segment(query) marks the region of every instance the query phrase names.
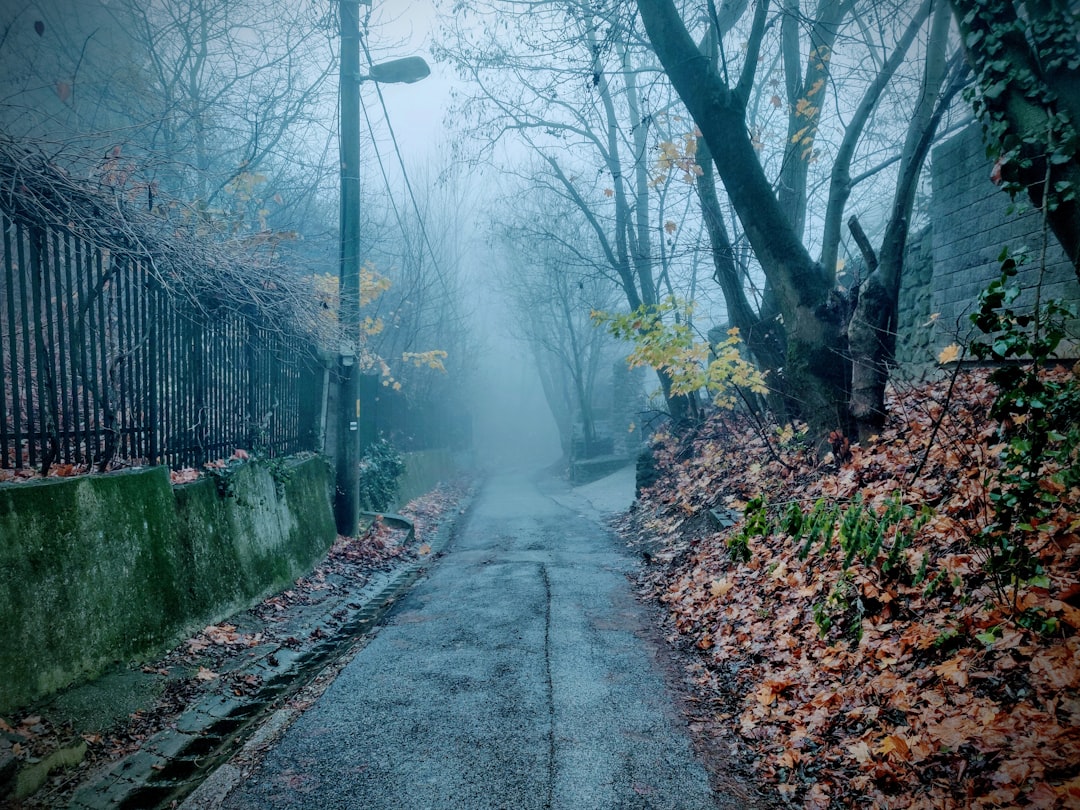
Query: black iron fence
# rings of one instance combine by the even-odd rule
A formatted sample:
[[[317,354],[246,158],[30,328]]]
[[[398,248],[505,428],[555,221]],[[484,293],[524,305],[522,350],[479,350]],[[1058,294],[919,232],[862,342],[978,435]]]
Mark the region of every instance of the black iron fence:
[[[232,311],[212,313],[166,293],[155,280],[149,257],[100,247],[62,227],[26,222],[3,212],[0,281],[0,469],[35,468],[42,473],[59,464],[102,469],[118,463],[163,463],[173,467],[196,466],[231,454],[237,447],[280,455],[315,448],[321,375],[314,373],[311,348],[304,340],[261,324],[257,314]]]

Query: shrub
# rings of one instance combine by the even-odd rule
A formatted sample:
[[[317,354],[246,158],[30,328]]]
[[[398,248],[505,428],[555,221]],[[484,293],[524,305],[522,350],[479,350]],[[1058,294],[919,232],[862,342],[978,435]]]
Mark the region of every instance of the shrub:
[[[402,456],[387,439],[381,437],[366,449],[360,461],[360,504],[366,510],[380,512],[387,510],[395,498],[399,480],[405,469],[405,464]]]

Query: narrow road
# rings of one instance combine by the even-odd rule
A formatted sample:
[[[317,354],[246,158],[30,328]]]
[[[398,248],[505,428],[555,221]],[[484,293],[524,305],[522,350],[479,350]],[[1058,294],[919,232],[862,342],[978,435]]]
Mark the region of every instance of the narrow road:
[[[447,553],[395,609],[370,643],[353,659],[315,705],[293,723],[256,772],[230,794],[223,807],[239,810],[278,808],[393,808],[397,810],[464,810],[554,808],[569,810],[631,809],[702,810],[715,807],[704,770],[697,762],[643,634],[644,618],[625,577],[634,562],[580,502],[543,494],[524,474],[492,477]]]

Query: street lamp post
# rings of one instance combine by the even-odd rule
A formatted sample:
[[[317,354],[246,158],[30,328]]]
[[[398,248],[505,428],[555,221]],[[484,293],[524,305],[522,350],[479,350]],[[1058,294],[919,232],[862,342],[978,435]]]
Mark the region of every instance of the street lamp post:
[[[361,453],[361,437],[359,427],[361,404],[359,393],[361,370],[357,362],[360,345],[360,192],[360,83],[365,80],[392,83],[412,83],[429,75],[430,69],[421,57],[409,57],[371,66],[367,75],[361,75],[359,68],[360,37],[359,28],[359,0],[340,0],[340,32],[341,46],[339,84],[340,106],[340,192],[339,317],[345,340],[340,353],[342,381],[340,397],[336,467],[335,519],[338,533],[352,537],[357,533],[360,509],[359,464]]]

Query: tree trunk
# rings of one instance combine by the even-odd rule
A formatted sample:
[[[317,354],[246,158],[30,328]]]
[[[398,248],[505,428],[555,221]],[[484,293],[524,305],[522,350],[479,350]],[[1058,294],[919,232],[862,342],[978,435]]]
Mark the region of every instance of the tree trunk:
[[[791,390],[798,393],[798,407],[819,445],[834,431],[851,434],[852,424],[847,404],[849,365],[846,359],[846,306],[834,292],[834,273],[814,262],[778,202],[760,164],[746,129],[745,98],[753,77],[745,72],[735,89],[729,88],[692,41],[671,0],[636,0],[649,37],[666,72],[713,153],[715,165],[754,250],[777,295],[787,336],[786,373]],[[765,25],[764,0],[756,15],[746,62],[756,64],[756,53]]]
[[[814,23],[809,34],[810,49],[806,57],[805,74],[800,70],[801,48],[799,29],[807,23],[800,11],[798,0],[784,0],[784,13],[781,21],[782,39],[781,55],[783,60],[787,99],[790,111],[786,141],[787,147],[778,183],[777,198],[795,234],[801,241],[804,236],[807,207],[807,186],[810,161],[814,148],[821,110],[825,103],[829,76],[829,65],[840,22],[845,13],[846,4],[840,0],[821,0]]]
[[[834,158],[830,179],[829,194],[823,229],[822,263],[825,268],[837,268],[844,210],[852,190],[851,165],[859,140],[876,107],[882,93],[890,80],[905,58],[910,47],[930,12],[931,0],[923,0],[904,33],[864,94],[852,117],[845,128],[842,140]]]
[[[560,365],[547,360],[542,352],[533,346],[533,354],[544,395],[558,430],[563,456],[567,459],[571,458],[573,444],[572,411],[567,383]]]
[[[768,372],[767,382],[770,388],[769,405],[779,422],[786,421],[788,410],[782,372],[784,361],[784,344],[781,324],[775,317],[764,321],[754,309],[746,295],[742,276],[734,259],[733,251],[722,217],[719,200],[716,191],[711,152],[703,141],[697,149],[702,173],[695,184],[711,246],[714,268],[714,277],[723,292],[730,324],[737,328],[759,369]]]
[[[847,330],[852,361],[851,413],[856,422],[860,442],[881,431],[885,418],[884,400],[889,366],[894,359],[898,312],[898,297],[912,209],[917,182],[941,117],[961,83],[956,80],[940,99],[947,73],[946,54],[949,19],[947,8],[942,4],[934,14],[927,51],[923,86],[905,140],[891,213],[878,257],[878,265],[860,285],[857,304]]]

